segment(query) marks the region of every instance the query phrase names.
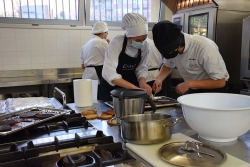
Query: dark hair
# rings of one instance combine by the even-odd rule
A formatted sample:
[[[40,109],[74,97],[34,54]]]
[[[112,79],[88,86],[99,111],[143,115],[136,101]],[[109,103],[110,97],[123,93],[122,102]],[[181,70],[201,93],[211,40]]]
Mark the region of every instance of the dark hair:
[[[96,33],[98,34],[93,34],[98,36],[102,34],[100,33]]]

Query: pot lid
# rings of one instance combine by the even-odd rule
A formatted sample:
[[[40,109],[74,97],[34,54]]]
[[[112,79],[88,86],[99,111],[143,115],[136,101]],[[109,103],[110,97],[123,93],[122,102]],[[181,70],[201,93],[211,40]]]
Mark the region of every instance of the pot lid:
[[[133,89],[117,88],[119,89],[115,89],[110,92],[112,96],[116,97],[120,97],[120,94],[123,98],[126,97],[130,98],[139,97],[143,97],[148,94],[147,93],[145,90],[137,89]]]
[[[211,146],[196,142],[192,141],[187,141],[185,142],[173,142],[165,145],[160,148],[158,152],[160,158],[169,163],[172,164],[179,166],[188,167],[198,167],[196,166],[205,167],[213,167],[217,166],[222,163],[226,160],[227,156],[224,152],[218,149]]]

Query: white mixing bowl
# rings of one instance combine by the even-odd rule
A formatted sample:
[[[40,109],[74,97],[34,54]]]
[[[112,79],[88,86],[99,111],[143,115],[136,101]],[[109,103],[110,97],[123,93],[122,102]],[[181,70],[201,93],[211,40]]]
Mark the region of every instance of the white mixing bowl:
[[[250,128],[250,96],[242,95],[238,94],[220,93],[197,93],[195,94],[190,94],[181,96],[176,100],[181,104],[182,108],[183,114],[187,123],[194,131],[198,133],[200,137],[210,141],[221,142],[229,142],[237,140],[238,136],[242,135],[247,132]]]

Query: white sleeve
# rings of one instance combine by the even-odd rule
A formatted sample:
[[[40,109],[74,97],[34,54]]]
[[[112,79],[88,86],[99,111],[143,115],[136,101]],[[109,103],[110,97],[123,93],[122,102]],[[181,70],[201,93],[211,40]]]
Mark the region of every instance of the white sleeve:
[[[219,52],[218,48],[213,45],[209,45],[209,46],[204,47],[200,52],[199,62],[203,67],[206,71],[210,77],[212,79],[216,80],[225,78],[227,80],[229,77],[224,60],[223,60],[221,55]]]
[[[165,66],[173,69],[175,66],[175,64],[173,60],[171,59],[166,59],[164,58],[163,62],[164,60],[164,64]]]
[[[135,71],[135,73],[138,80],[140,78],[143,77],[147,80],[148,74],[148,69],[147,62],[149,50],[149,46],[147,40],[142,48],[141,56],[141,60]]]
[[[114,80],[122,78],[122,76],[116,72],[116,69],[118,65],[118,58],[122,48],[121,47],[121,42],[119,41],[115,38],[113,38],[110,43],[106,52],[105,57],[102,73],[103,78],[111,85],[113,86],[115,85],[111,82]]]

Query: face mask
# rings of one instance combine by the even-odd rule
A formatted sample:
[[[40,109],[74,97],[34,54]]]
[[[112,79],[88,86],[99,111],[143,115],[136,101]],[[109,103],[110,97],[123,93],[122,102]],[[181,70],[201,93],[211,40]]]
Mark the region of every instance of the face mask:
[[[141,44],[141,42],[136,42],[132,40],[132,42],[131,46],[135,48],[136,49],[141,49],[144,44],[144,40]]]
[[[168,59],[175,58],[179,53],[177,49],[175,52],[174,50],[171,54],[163,55],[164,58]]]

